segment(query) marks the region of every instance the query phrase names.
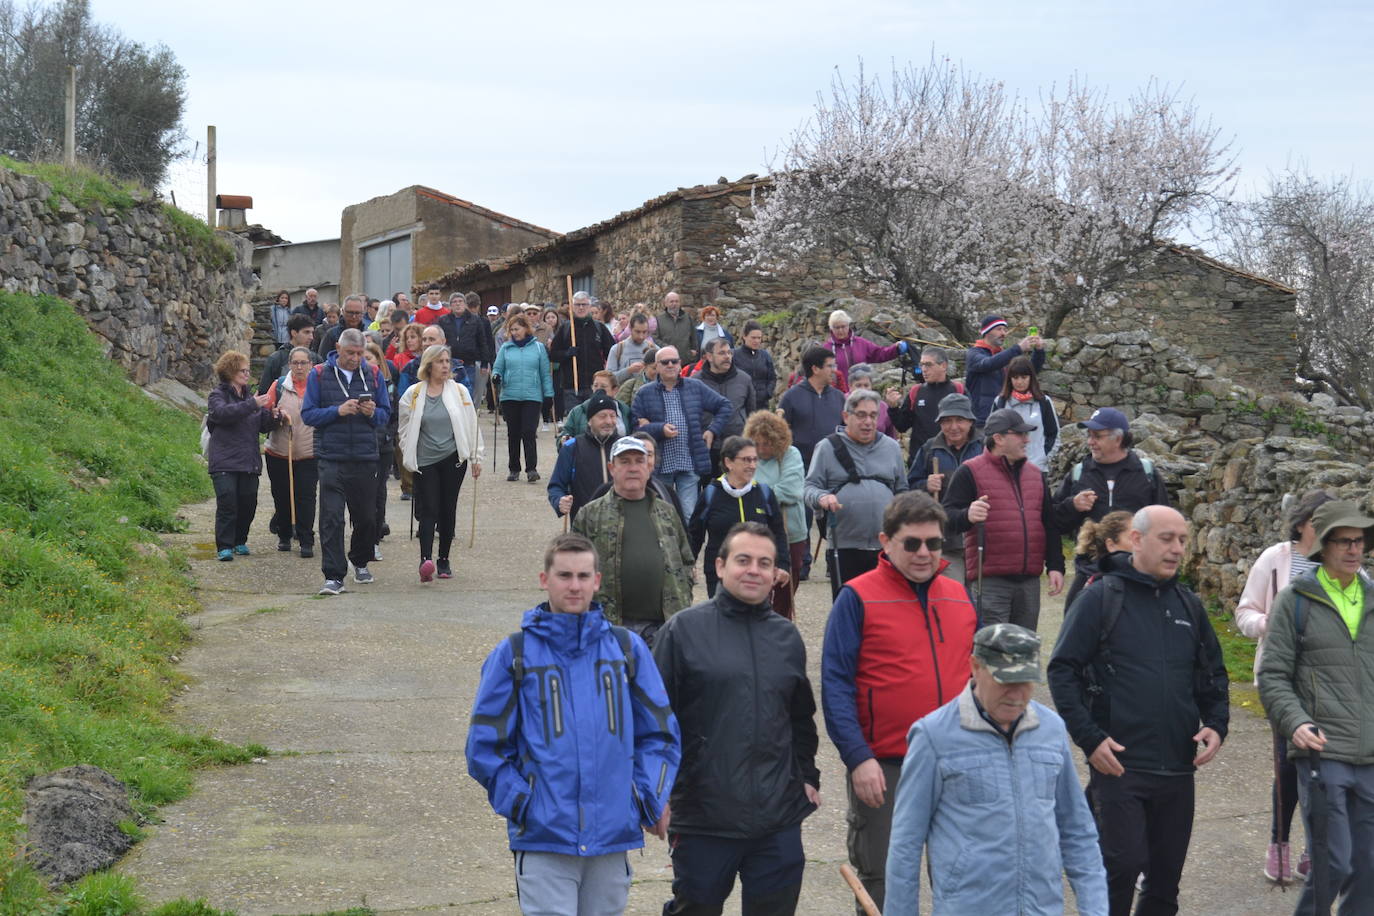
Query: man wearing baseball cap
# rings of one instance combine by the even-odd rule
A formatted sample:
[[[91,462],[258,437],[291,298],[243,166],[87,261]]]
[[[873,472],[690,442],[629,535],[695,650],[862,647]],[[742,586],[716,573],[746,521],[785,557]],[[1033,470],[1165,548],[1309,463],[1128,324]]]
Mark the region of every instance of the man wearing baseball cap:
[[[1007,349],[1002,347],[1009,330],[1008,322],[1000,315],[993,314],[984,316],[980,324],[980,339],[966,351],[965,378],[966,389],[972,401],[977,424],[980,428],[992,409],[992,404],[1001,391],[1007,364],[1018,355],[1029,354],[1037,374],[1043,368],[1045,360],[1043,339],[1038,336],[1027,336]]]
[[[985,448],[982,439],[973,435],[975,420],[970,399],[963,393],[952,393],[943,397],[939,403],[938,421],[940,433],[920,446],[913,457],[908,472],[909,489],[928,492],[938,503],[942,500],[950,478],[963,463],[981,454]],[[946,526],[943,557],[949,564],[944,574],[962,583],[966,574],[963,540]]]
[[[908,735],[909,746],[899,781],[888,857],[884,913],[919,913],[922,852],[929,856],[934,913],[1064,912],[1061,868],[1073,888],[1079,914],[1106,916],[1107,888],[1096,828],[1076,774],[1065,725],[1054,711],[1030,698],[1040,679],[1038,635],[1022,627],[1004,623],[982,627],[974,636],[970,683],[957,698],[914,723]],[[989,870],[978,865],[994,861],[1006,867]]]
[[[985,426],[984,453],[961,465],[951,479],[944,503],[952,533],[963,535],[967,582],[978,584],[976,599],[983,623],[1011,622],[1034,631],[1039,620],[1041,575],[1048,571],[1050,596],[1058,595],[1064,587],[1064,564],[1060,537],[1046,477],[1027,457],[1028,434],[1036,429],[1017,410],[1005,408],[991,412]]]
[[[1128,418],[1121,411],[1109,406],[1096,409],[1089,419],[1075,425],[1087,431],[1090,456],[1074,466],[1054,495],[1055,515],[1061,534],[1074,539],[1084,520],[1099,521],[1113,510],[1135,512],[1149,505],[1170,505],[1170,500],[1162,476],[1149,459],[1142,458],[1131,448],[1133,441]],[[1075,576],[1066,596],[1065,607],[1069,607],[1090,578],[1099,571],[1093,557],[1078,554],[1075,558]]]
[[[591,540],[604,560],[601,586],[595,599],[602,603],[607,620],[627,626],[652,647],[655,634],[667,619],[692,603],[692,587],[695,577],[693,551],[675,507],[661,499],[648,482],[653,469],[645,443],[632,435],[617,439],[611,447],[608,469],[613,484],[610,491],[585,505],[572,523],[573,530]]]
[[[1314,831],[1313,792],[1324,792],[1326,796],[1326,861],[1315,855],[1296,913],[1328,912],[1328,906],[1340,913],[1366,912],[1374,899],[1374,819],[1370,815],[1374,797],[1374,651],[1374,590],[1360,567],[1374,542],[1374,520],[1351,501],[1330,501],[1318,507],[1311,520],[1318,536],[1308,558],[1321,562],[1319,568],[1296,579],[1279,594],[1270,613],[1258,678],[1261,699],[1277,734],[1290,737],[1289,755],[1307,761],[1298,767],[1305,825],[1310,837]],[[1325,865],[1329,898],[1317,901],[1316,869]],[[1314,768],[1321,781],[1312,780]]]

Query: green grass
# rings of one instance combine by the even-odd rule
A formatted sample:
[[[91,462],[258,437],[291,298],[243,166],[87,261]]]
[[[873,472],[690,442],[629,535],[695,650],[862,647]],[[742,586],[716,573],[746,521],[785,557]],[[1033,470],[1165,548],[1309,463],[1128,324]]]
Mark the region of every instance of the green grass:
[[[231,245],[217,236],[216,232],[204,221],[165,202],[162,206],[164,221],[194,249],[197,259],[206,266],[222,270],[232,266],[236,259],[236,253]]]
[[[42,912],[56,901],[21,863],[17,850],[24,784],[34,775],[81,762],[101,766],[130,786],[136,811],[146,819],[156,806],[185,796],[197,766],[242,762],[267,753],[263,747],[237,747],[172,728],[162,713],[180,680],[169,659],[188,639],[181,616],[195,607],[184,559],[157,548],[158,533],[176,530],[178,505],[210,495],[208,477],[197,457],[199,430],[196,418],[157,404],[127,382],[118,366],[102,356],[97,340],[65,301],[0,293],[0,914]],[[86,906],[52,912],[118,912]],[[62,340],[61,347],[35,347],[35,340]]]

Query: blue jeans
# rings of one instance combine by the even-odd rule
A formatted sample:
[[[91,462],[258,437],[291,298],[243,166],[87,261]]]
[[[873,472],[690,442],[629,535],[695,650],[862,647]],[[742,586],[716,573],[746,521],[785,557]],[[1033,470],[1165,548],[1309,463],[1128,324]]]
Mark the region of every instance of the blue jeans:
[[[1327,836],[1329,852],[1328,871],[1332,910],[1339,916],[1354,916],[1368,912],[1369,901],[1374,899],[1374,765],[1354,765],[1341,761],[1321,759],[1320,770],[1327,800]],[[1310,813],[1312,785],[1309,759],[1297,757],[1296,762],[1304,826],[1311,831]],[[1315,912],[1313,876],[1319,864],[1314,861],[1295,911],[1296,916],[1304,916]]]
[[[682,508],[683,517],[690,522],[696,504],[699,491],[700,479],[694,470],[672,472],[654,474],[675,489]]]

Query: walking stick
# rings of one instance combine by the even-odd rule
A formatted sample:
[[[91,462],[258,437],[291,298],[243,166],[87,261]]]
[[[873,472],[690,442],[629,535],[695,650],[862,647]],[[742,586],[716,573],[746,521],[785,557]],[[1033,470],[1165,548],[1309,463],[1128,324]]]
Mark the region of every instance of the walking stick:
[[[477,511],[477,495],[476,491],[478,478],[474,475],[472,479],[472,505],[470,535],[468,546],[469,550],[473,548],[475,544],[475,538]]]
[[[984,566],[985,540],[985,523],[979,522],[978,527],[977,545],[978,551],[978,564],[979,562],[977,585],[978,595],[976,603],[977,612],[981,624],[983,592],[982,594]]]
[[[862,884],[858,877],[849,864],[840,864],[839,870],[842,876],[849,886],[866,916],[883,916],[874,901]]]
[[[1273,815],[1275,825],[1280,825],[1283,811],[1282,766],[1281,758],[1282,748],[1276,735],[1273,743],[1273,776],[1274,780]],[[1271,568],[1270,575],[1271,583],[1271,609],[1279,590],[1277,580],[1277,569]],[[1285,872],[1284,863],[1280,861],[1278,870],[1279,876],[1276,883],[1285,893],[1289,880]]]
[[[297,520],[297,514],[295,496],[293,446],[293,431],[288,419],[288,472],[290,507],[292,534],[296,532]]]
[[[566,281],[568,300],[571,342],[572,348],[577,349],[575,317],[573,309],[573,280],[572,275],[566,275]],[[578,369],[580,354],[570,357],[574,386],[574,394],[580,391],[580,385]]]

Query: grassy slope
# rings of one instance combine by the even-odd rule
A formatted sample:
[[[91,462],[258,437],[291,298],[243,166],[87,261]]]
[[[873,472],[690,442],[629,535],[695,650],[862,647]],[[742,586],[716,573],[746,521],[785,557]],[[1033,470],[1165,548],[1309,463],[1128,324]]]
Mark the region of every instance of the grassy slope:
[[[80,762],[101,766],[129,785],[142,814],[187,793],[195,766],[244,761],[264,749],[236,747],[174,729],[161,714],[178,680],[168,657],[188,639],[180,617],[195,604],[182,562],[156,548],[157,533],[174,529],[179,504],[209,496],[208,478],[197,458],[198,421],[150,400],[102,355],[97,340],[66,302],[0,293],[0,913],[85,912],[74,899],[94,888],[77,887],[70,898],[49,895],[22,865],[17,845],[24,785],[33,775]],[[139,912],[114,905],[88,910],[105,913]]]

